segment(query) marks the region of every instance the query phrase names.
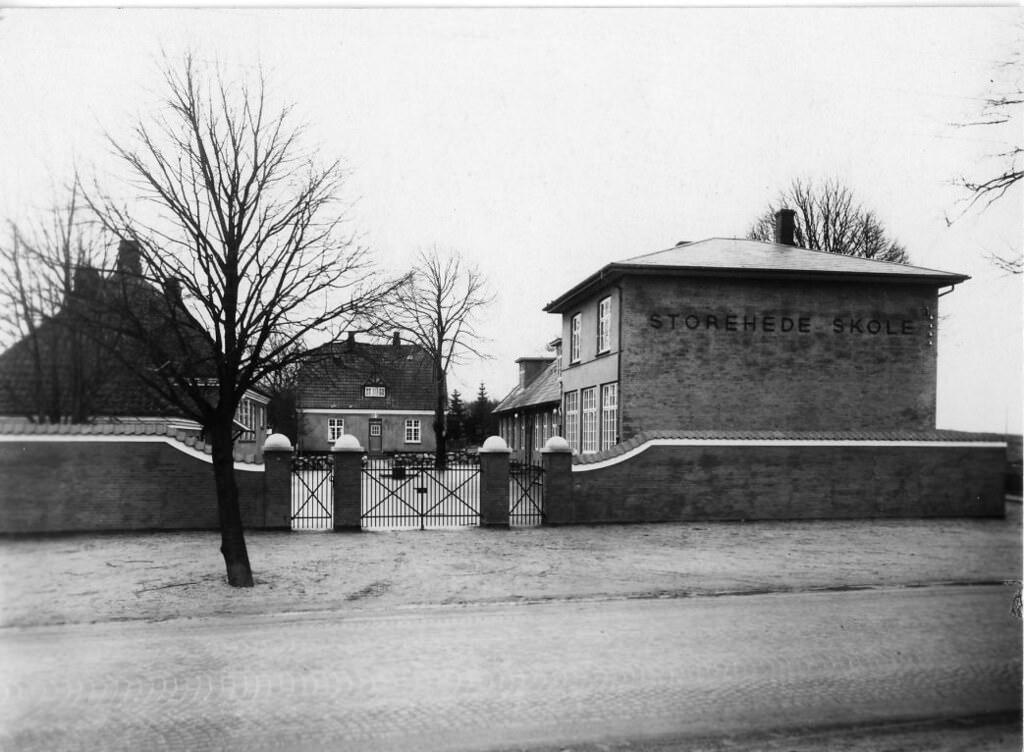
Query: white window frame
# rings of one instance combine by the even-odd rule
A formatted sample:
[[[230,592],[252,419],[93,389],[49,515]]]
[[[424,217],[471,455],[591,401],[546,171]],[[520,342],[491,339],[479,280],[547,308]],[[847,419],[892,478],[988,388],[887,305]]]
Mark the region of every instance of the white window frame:
[[[243,427],[238,439],[240,441],[255,441],[255,435],[257,414],[255,401],[247,398],[243,398],[238,405],[235,416],[235,421]]]
[[[617,382],[601,385],[601,429],[600,445],[602,449],[606,449],[616,444],[618,437],[617,433],[618,395]]]
[[[598,390],[596,386],[581,389],[581,454],[596,453],[599,449],[598,410]]]
[[[386,386],[382,385],[364,385],[364,398],[386,398]]]
[[[330,417],[327,422],[328,432],[328,441],[331,445],[339,439],[345,432],[345,423],[344,418],[336,418]]]
[[[369,427],[369,436],[376,438],[382,436],[382,424],[379,422],[370,422]]]
[[[579,450],[579,392],[574,390],[565,393],[564,398],[564,437],[572,449]]]
[[[602,299],[598,305],[597,349],[597,353],[602,353],[609,352],[611,348],[611,297],[609,296]]]
[[[422,443],[422,428],[420,419],[405,419],[405,444],[418,444]]]
[[[577,313],[572,316],[570,323],[570,363],[576,363],[580,362],[581,356],[581,343],[582,317],[581,313]]]

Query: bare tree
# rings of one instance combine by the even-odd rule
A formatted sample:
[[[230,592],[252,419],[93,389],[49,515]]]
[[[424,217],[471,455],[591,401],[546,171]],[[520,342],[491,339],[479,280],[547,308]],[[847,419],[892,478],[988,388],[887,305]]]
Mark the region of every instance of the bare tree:
[[[338,200],[345,176],[338,161],[323,166],[301,143],[301,129],[292,125],[291,109],[270,106],[262,74],[255,85],[228,79],[218,70],[201,69],[191,55],[179,66],[164,66],[166,94],[161,111],[134,121],[130,141],[107,140],[128,173],[131,187],[141,203],[126,207],[97,191],[90,201],[104,225],[138,252],[138,262],[126,274],[116,319],[122,332],[146,348],[145,363],[124,363],[156,393],[202,425],[211,447],[227,581],[234,586],[252,586],[252,575],[243,532],[233,461],[233,419],[243,393],[301,357],[300,342],[312,330],[346,330],[350,322],[369,315],[399,283],[375,277],[367,252],[343,228],[344,211]],[[153,305],[148,316],[139,312],[142,286],[167,290],[154,330]]]
[[[1024,55],[1020,43],[1024,41],[1024,21],[1016,25],[1018,42],[1010,51],[1005,59],[995,65],[994,88],[985,95],[978,116],[967,122],[956,124],[961,128],[985,127],[991,129],[1005,129],[1012,140],[992,156],[998,166],[983,177],[960,177],[956,182],[970,194],[965,207],[956,218],[961,217],[979,204],[986,207],[1003,198],[1024,176],[1024,168],[1021,163],[1024,158],[1024,144],[1021,137],[1021,115],[1024,108]],[[1019,248],[1015,252],[990,252],[989,257],[998,267],[1015,274],[1024,273],[1024,259]]]
[[[439,251],[436,247],[428,251],[421,251],[408,282],[396,290],[389,307],[387,325],[407,331],[415,344],[425,351],[432,362],[435,399],[433,429],[436,441],[435,460],[439,467],[444,465],[446,456],[447,375],[451,367],[467,355],[486,357],[478,348],[482,341],[475,327],[477,314],[494,299],[486,290],[486,281],[478,269],[465,263],[458,253]]]
[[[11,347],[0,370],[0,388],[7,403],[20,406],[25,416],[34,421],[82,423],[92,418],[108,373],[96,348],[86,345],[84,329],[90,323],[83,315],[77,298],[90,293],[103,262],[102,244],[94,227],[82,219],[83,207],[77,187],[71,186],[65,199],[56,203],[43,221],[22,227],[15,222],[8,222],[9,240],[0,242],[0,344]]]
[[[827,180],[818,187],[810,181],[795,179],[768,207],[748,231],[748,238],[770,242],[774,239],[774,215],[778,210],[786,208],[796,210],[796,245],[808,249],[898,263],[909,263],[909,257],[904,247],[889,237],[874,212],[863,208],[850,189],[835,180]]]

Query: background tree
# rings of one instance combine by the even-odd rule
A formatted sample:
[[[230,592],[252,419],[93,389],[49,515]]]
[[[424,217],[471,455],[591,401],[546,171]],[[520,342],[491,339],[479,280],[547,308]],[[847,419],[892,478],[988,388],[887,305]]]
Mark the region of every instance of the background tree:
[[[467,440],[470,444],[480,446],[489,436],[498,434],[498,419],[493,413],[499,402],[489,398],[485,385],[481,381],[475,401],[470,405],[466,423],[466,432]]]
[[[0,367],[0,389],[6,402],[22,409],[30,421],[83,423],[93,417],[109,374],[103,354],[86,343],[83,328],[90,324],[77,303],[77,297],[88,294],[105,263],[102,243],[94,226],[84,220],[82,200],[74,185],[41,222],[22,227],[10,221],[7,240],[0,242],[0,349],[11,347]]]
[[[420,252],[407,283],[397,289],[390,303],[388,320],[385,325],[406,331],[412,341],[425,351],[433,364],[432,374],[435,399],[433,429],[436,444],[435,461],[439,467],[444,465],[446,454],[446,439],[447,375],[452,365],[461,362],[465,356],[487,357],[478,349],[481,340],[475,328],[476,316],[493,300],[486,290],[486,281],[477,269],[465,263],[457,253],[433,250]]]
[[[466,407],[458,390],[453,390],[449,403],[446,425],[446,441],[448,446],[455,446],[461,448],[465,442]]]
[[[367,253],[342,231],[344,213],[337,199],[345,178],[338,161],[321,166],[314,152],[301,147],[301,128],[292,124],[291,109],[271,107],[261,75],[255,84],[228,80],[218,71],[201,70],[191,55],[178,67],[168,64],[163,68],[166,93],[161,108],[134,121],[130,139],[107,138],[111,149],[126,170],[135,205],[123,206],[97,189],[90,202],[106,228],[135,245],[139,258],[134,270],[139,284],[125,285],[119,321],[123,334],[146,346],[145,362],[119,361],[164,399],[201,424],[211,445],[224,561],[231,586],[252,586],[252,575],[242,527],[233,462],[233,419],[243,394],[300,357],[298,345],[312,330],[347,329],[349,321],[370,315],[396,283],[374,280]],[[142,285],[171,291],[154,332],[152,316],[139,315],[131,297]]]
[[[981,177],[960,177],[956,182],[970,194],[966,206],[957,218],[980,204],[985,207],[1005,197],[1024,178],[1024,143],[1021,119],[1024,106],[1024,21],[1016,25],[1017,43],[1008,53],[1005,59],[996,64],[990,91],[984,96],[978,116],[958,127],[985,128],[989,131],[1008,133],[1012,140],[1004,144],[1001,150],[992,155],[996,166]],[[992,252],[988,255],[994,263],[1005,270],[1015,274],[1024,273],[1024,259],[1018,245],[1016,250],[1008,253]]]
[[[827,180],[819,186],[807,181],[795,179],[788,188],[782,191],[750,228],[747,238],[769,242],[774,241],[774,214],[781,209],[793,209],[796,213],[796,242],[799,247],[839,254],[900,263],[909,263],[909,257],[903,246],[891,239],[873,212],[864,208],[855,198],[851,190],[835,180]]]
[[[292,350],[288,358],[281,358],[281,366],[269,373],[260,385],[260,389],[269,399],[267,407],[267,422],[274,433],[279,433],[288,437],[293,446],[297,446],[303,421],[298,404],[298,378],[301,367],[306,358],[307,350],[300,342],[294,342],[287,348]]]

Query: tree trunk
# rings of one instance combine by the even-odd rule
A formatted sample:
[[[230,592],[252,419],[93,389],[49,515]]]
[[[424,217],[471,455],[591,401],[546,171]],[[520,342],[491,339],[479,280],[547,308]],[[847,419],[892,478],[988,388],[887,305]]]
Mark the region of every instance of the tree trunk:
[[[211,434],[212,451],[222,543],[220,549],[225,561],[228,583],[234,587],[253,587],[253,580],[244,535],[240,511],[238,489],[234,472],[232,429],[232,415],[225,418],[221,416],[215,422],[228,425],[214,425]]]
[[[446,379],[443,373],[435,381],[435,413],[434,418],[435,452],[435,468],[440,469],[445,469],[447,462],[446,437],[446,410],[447,400]]]

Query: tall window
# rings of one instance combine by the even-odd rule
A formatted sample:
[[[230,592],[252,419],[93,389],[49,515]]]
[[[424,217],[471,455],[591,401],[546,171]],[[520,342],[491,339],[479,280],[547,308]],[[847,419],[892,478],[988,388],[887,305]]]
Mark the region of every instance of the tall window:
[[[405,422],[405,444],[421,443],[421,421],[418,419],[407,419]]]
[[[611,347],[611,297],[606,297],[599,302],[598,311],[598,332],[597,349],[598,353],[608,352]]]
[[[580,347],[581,325],[581,314],[577,313],[571,318],[570,347],[570,363],[575,363],[580,361]]]
[[[578,433],[579,425],[579,406],[578,401],[579,397],[579,393],[575,391],[571,391],[564,394],[564,416],[565,422],[564,429],[565,435],[564,437],[572,449],[579,449],[579,437]]]
[[[582,440],[581,453],[593,453],[599,450],[597,391],[596,386],[582,390]]]
[[[238,440],[243,441],[254,441],[256,424],[258,416],[258,411],[253,400],[243,398],[239,403],[236,412],[235,421],[243,427],[241,434],[239,436]]]
[[[601,448],[606,449],[617,443],[617,383],[603,385],[601,389]]]
[[[344,434],[344,419],[340,418],[328,418],[328,441],[332,444]]]

